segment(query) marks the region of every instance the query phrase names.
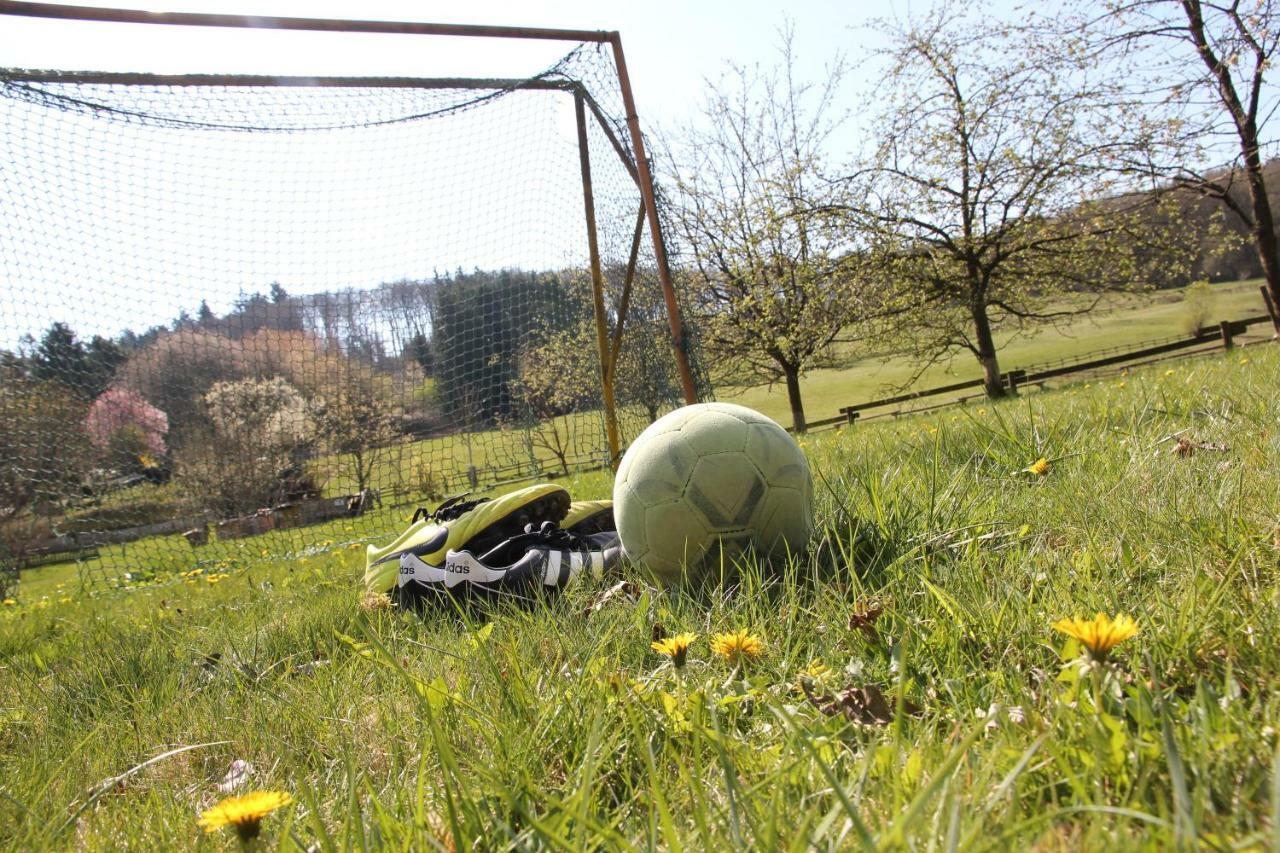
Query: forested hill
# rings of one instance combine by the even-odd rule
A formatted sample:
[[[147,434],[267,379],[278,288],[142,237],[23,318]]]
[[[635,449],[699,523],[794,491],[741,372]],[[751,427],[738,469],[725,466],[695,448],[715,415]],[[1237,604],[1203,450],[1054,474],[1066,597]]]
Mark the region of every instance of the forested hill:
[[[1249,227],[1229,205],[1220,199],[1205,196],[1180,188],[1174,195],[1180,217],[1184,222],[1187,238],[1198,241],[1198,250],[1189,275],[1172,277],[1168,280],[1154,283],[1159,287],[1181,286],[1191,280],[1227,281],[1262,277],[1262,270],[1254,243],[1249,238]],[[1249,213],[1252,209],[1248,191],[1242,173],[1224,170],[1206,176],[1230,188],[1230,196],[1235,205]],[[1273,159],[1263,166],[1271,209],[1280,216],[1280,159]]]

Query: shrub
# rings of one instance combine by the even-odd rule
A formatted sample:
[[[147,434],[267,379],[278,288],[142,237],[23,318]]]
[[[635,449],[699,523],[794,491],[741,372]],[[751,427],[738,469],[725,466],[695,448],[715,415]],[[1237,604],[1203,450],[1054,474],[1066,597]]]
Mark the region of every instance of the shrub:
[[[1210,321],[1213,312],[1216,297],[1210,284],[1206,281],[1201,280],[1193,283],[1185,289],[1183,297],[1184,315],[1184,330],[1190,335],[1194,335]]]
[[[216,382],[202,398],[207,416],[203,425],[194,425],[178,454],[177,472],[184,489],[196,503],[222,515],[249,512],[320,491],[302,466],[317,432],[310,405],[293,385],[278,377],[269,379]]]
[[[163,467],[161,462],[167,453],[166,437],[169,428],[168,417],[164,412],[149,404],[138,394],[124,387],[114,387],[99,395],[90,406],[84,427],[93,446],[107,457],[107,463],[113,468],[139,473]]]

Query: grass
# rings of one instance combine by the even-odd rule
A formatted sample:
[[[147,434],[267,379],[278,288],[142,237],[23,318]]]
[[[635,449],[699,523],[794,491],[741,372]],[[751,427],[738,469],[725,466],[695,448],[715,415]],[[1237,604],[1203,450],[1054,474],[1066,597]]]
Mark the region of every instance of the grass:
[[[1185,335],[1186,309],[1181,288],[1115,297],[1113,303],[1062,328],[1046,328],[1031,337],[1000,336],[1000,361],[1005,371],[1083,355],[1090,351],[1128,344],[1138,348],[1144,341]],[[840,407],[888,396],[909,383],[916,369],[910,357],[896,356],[889,359],[865,359],[833,368],[815,369],[802,378],[801,389],[809,421],[837,416]],[[1265,312],[1259,290],[1260,280],[1214,284],[1213,321],[1258,315]],[[784,384],[734,389],[717,389],[717,397],[756,409],[785,425],[792,421]],[[980,378],[983,372],[971,354],[964,352],[929,368],[909,388],[921,388]]]
[[[288,849],[454,848],[889,849],[1263,849],[1273,845],[1280,808],[1276,730],[1280,725],[1280,482],[1279,347],[1259,346],[1020,400],[820,434],[803,440],[818,480],[818,534],[812,549],[775,574],[748,562],[737,586],[699,593],[649,592],[599,601],[606,584],[587,583],[543,602],[405,613],[359,599],[360,543],[273,560],[229,559],[197,576],[112,594],[79,596],[70,588],[0,607],[0,842],[6,848],[189,848],[198,844],[197,814],[221,797],[214,787],[236,758],[254,765],[249,787],[288,791],[297,801],[264,823],[264,841]],[[1103,665],[1083,665],[1078,644],[1049,627],[1059,618],[1098,611],[1133,615],[1141,630]],[[745,627],[764,638],[765,655],[737,674],[709,652],[709,634]],[[862,724],[817,708],[795,685],[826,667],[811,691],[886,702]],[[648,648],[657,629],[698,632],[687,669],[676,672]],[[567,481],[576,496],[608,495],[607,477],[589,473]],[[1175,433],[1206,446],[1186,458],[1171,452]],[[1044,477],[1021,472],[1041,456],[1051,463]],[[229,848],[233,836],[220,833],[202,846]]]

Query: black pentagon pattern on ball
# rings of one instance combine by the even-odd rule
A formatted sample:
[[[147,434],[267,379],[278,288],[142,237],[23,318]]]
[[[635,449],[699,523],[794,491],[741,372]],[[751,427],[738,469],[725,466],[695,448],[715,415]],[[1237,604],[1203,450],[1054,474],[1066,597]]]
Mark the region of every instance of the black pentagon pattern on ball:
[[[713,563],[728,562],[751,545],[769,552],[784,541],[788,548],[801,546],[812,530],[812,481],[802,453],[792,437],[772,420],[751,410],[731,404],[713,403],[686,407],[661,418],[639,436],[621,461],[615,485],[615,507],[626,553],[665,582],[674,582]]]
[[[684,492],[685,501],[699,512],[711,533],[726,533],[746,529],[752,525],[759,505],[767,487],[763,473],[740,451],[729,451],[702,456],[696,462]],[[705,492],[701,484],[718,481],[723,487],[718,494]]]

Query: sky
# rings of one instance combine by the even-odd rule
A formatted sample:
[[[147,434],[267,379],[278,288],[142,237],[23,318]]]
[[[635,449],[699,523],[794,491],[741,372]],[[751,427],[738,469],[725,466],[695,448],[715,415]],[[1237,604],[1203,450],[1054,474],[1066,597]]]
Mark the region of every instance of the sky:
[[[403,0],[365,0],[359,4],[327,0],[163,0],[115,4],[149,10],[335,18],[354,18],[620,31],[641,116],[652,123],[679,120],[696,109],[704,78],[718,76],[726,59],[746,63],[768,59],[777,41],[777,30],[786,17],[794,21],[801,75],[816,76],[840,52],[855,60],[867,52],[869,35],[860,29],[871,17],[907,13],[910,3],[798,0],[786,4],[753,0],[652,0],[644,3],[592,2],[585,0],[410,2]],[[229,72],[295,74],[437,75],[464,68],[478,76],[520,75],[544,67],[565,51],[565,43],[522,43],[503,40],[458,40],[453,47],[433,42],[428,52],[414,36],[308,33],[260,33],[210,28],[155,27],[10,18],[0,28],[0,66],[36,68],[57,67],[168,72]]]
[[[507,149],[488,163],[474,156],[544,115],[517,114],[525,102],[498,108],[487,124],[445,120],[431,124],[431,135],[393,127],[373,147],[356,131],[289,135],[210,134],[197,157],[188,139],[126,125],[103,137],[99,121],[85,117],[37,118],[38,109],[1,104],[0,159],[8,164],[5,193],[22,201],[0,211],[0,348],[14,347],[23,333],[38,334],[55,320],[69,322],[82,338],[167,323],[182,310],[193,313],[203,298],[220,314],[230,309],[241,292],[263,292],[276,280],[295,294],[424,277],[456,268],[550,268],[584,262],[575,127],[567,99],[559,98],[551,124],[527,131],[518,154]],[[721,0],[632,4],[559,0],[436,2],[306,0],[138,0],[130,7],[156,11],[400,20],[620,31],[639,113],[646,127],[669,127],[695,117],[708,79],[723,74],[727,62],[772,64],[784,22],[793,24],[799,77],[817,79],[840,54],[856,65],[871,52],[864,24],[873,16],[905,14],[910,5],[803,0],[786,4]],[[524,77],[545,69],[574,46],[570,43],[137,25],[0,17],[0,67],[73,70],[301,75]],[[632,201],[618,197],[617,210],[608,210],[607,175],[598,175],[603,240],[610,216],[630,228]],[[558,164],[539,173],[531,186],[524,158]],[[319,185],[325,187],[325,210],[314,200]]]

